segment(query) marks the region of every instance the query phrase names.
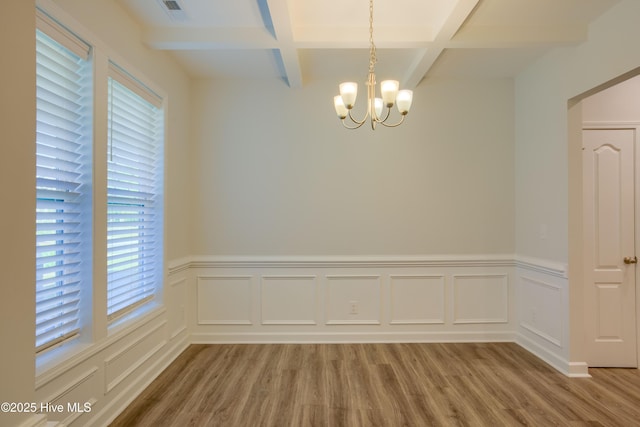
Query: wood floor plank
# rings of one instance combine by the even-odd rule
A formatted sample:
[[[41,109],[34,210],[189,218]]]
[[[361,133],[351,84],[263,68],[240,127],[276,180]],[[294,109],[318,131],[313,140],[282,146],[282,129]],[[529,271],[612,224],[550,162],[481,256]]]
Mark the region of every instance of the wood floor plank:
[[[514,343],[423,344],[267,344],[191,345],[110,425],[115,427],[210,426],[311,426],[444,426],[640,426],[640,372],[636,369],[591,369],[592,378],[567,378]]]

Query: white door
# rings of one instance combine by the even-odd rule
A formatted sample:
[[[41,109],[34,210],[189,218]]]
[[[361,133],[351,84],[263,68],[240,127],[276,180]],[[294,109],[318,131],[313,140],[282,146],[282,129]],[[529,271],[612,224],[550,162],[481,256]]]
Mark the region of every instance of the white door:
[[[587,361],[590,367],[637,367],[636,320],[636,294],[635,283],[636,273],[634,211],[635,202],[634,193],[635,189],[634,176],[636,129],[596,129],[583,131],[583,175],[585,280],[585,308],[587,329]]]

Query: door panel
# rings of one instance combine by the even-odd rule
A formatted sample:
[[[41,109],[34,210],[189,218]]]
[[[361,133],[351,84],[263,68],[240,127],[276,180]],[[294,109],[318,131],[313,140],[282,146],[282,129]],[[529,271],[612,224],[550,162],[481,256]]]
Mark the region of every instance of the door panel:
[[[634,192],[634,163],[635,129],[598,129],[583,131],[583,185],[585,244],[585,307],[587,326],[587,363],[593,367],[637,367],[635,264],[624,264],[624,257],[635,257]]]

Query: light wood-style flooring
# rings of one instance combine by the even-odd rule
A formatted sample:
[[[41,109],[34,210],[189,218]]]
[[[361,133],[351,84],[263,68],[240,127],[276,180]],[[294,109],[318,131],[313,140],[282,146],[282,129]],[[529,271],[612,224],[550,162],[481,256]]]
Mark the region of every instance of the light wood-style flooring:
[[[640,426],[640,372],[635,369],[590,369],[591,378],[567,378],[514,343],[430,343],[426,344],[333,344],[191,345],[110,425],[115,426],[278,426],[542,426]]]

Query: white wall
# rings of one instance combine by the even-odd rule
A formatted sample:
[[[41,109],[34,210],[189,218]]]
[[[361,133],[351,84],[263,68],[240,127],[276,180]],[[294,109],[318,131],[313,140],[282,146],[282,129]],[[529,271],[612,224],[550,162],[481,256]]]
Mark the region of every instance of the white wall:
[[[582,118],[584,122],[640,122],[640,77],[634,77],[595,94],[586,98],[582,102]]]
[[[193,85],[194,113],[194,257],[188,261],[189,319],[194,342],[484,341],[514,339],[515,315],[513,284],[514,222],[514,97],[512,79],[477,80],[428,79],[415,90],[413,109],[402,126],[393,129],[365,127],[354,131],[343,129],[333,110],[332,100],[338,81],[311,81],[296,91],[277,81],[199,80]]]
[[[563,370],[587,373],[584,361],[582,330],[584,319],[581,283],[582,268],[581,251],[582,219],[581,146],[582,104],[574,103],[584,93],[635,69],[640,65],[640,51],[637,47],[637,41],[640,37],[640,2],[633,0],[623,0],[590,25],[589,40],[576,47],[558,48],[546,55],[519,75],[515,83],[516,111],[515,175],[516,179],[516,252],[520,258],[542,259],[569,266],[564,273],[545,275],[538,285],[532,287],[532,281],[526,282],[523,272],[518,272],[517,285],[519,313],[519,342],[539,355],[565,365]],[[555,307],[550,315],[562,328],[561,340],[549,340],[544,333],[535,333],[525,327],[530,321],[536,308],[533,304],[542,304],[546,307]],[[559,292],[547,292],[550,287],[559,287]]]
[[[2,132],[0,147],[0,197],[2,208],[0,212],[0,228],[3,242],[0,246],[0,257],[2,269],[0,308],[0,339],[2,346],[0,353],[0,402],[29,402],[34,400],[34,354],[35,316],[35,87],[35,10],[31,2],[11,2],[3,5],[4,9],[0,16],[0,51],[4,59],[0,77],[0,128]],[[14,425],[26,420],[30,414],[6,414],[0,411],[0,425]]]
[[[568,261],[569,234],[568,195],[569,190],[567,169],[569,152],[567,142],[568,100],[640,66],[640,52],[637,48],[637,41],[640,35],[640,28],[637,24],[640,13],[640,2],[633,0],[623,0],[591,25],[588,41],[576,47],[559,48],[546,55],[519,75],[516,80],[516,247],[518,254],[564,262]],[[547,238],[540,238],[540,225],[546,225]]]
[[[194,85],[194,199],[193,212],[194,238],[193,253],[199,255],[381,255],[514,253],[513,82],[508,79],[490,80],[427,80],[414,91],[414,104],[405,124],[394,129],[364,127],[356,131],[343,129],[333,110],[332,100],[338,81],[307,82],[302,89],[294,90],[280,82],[258,81],[197,81]]]

